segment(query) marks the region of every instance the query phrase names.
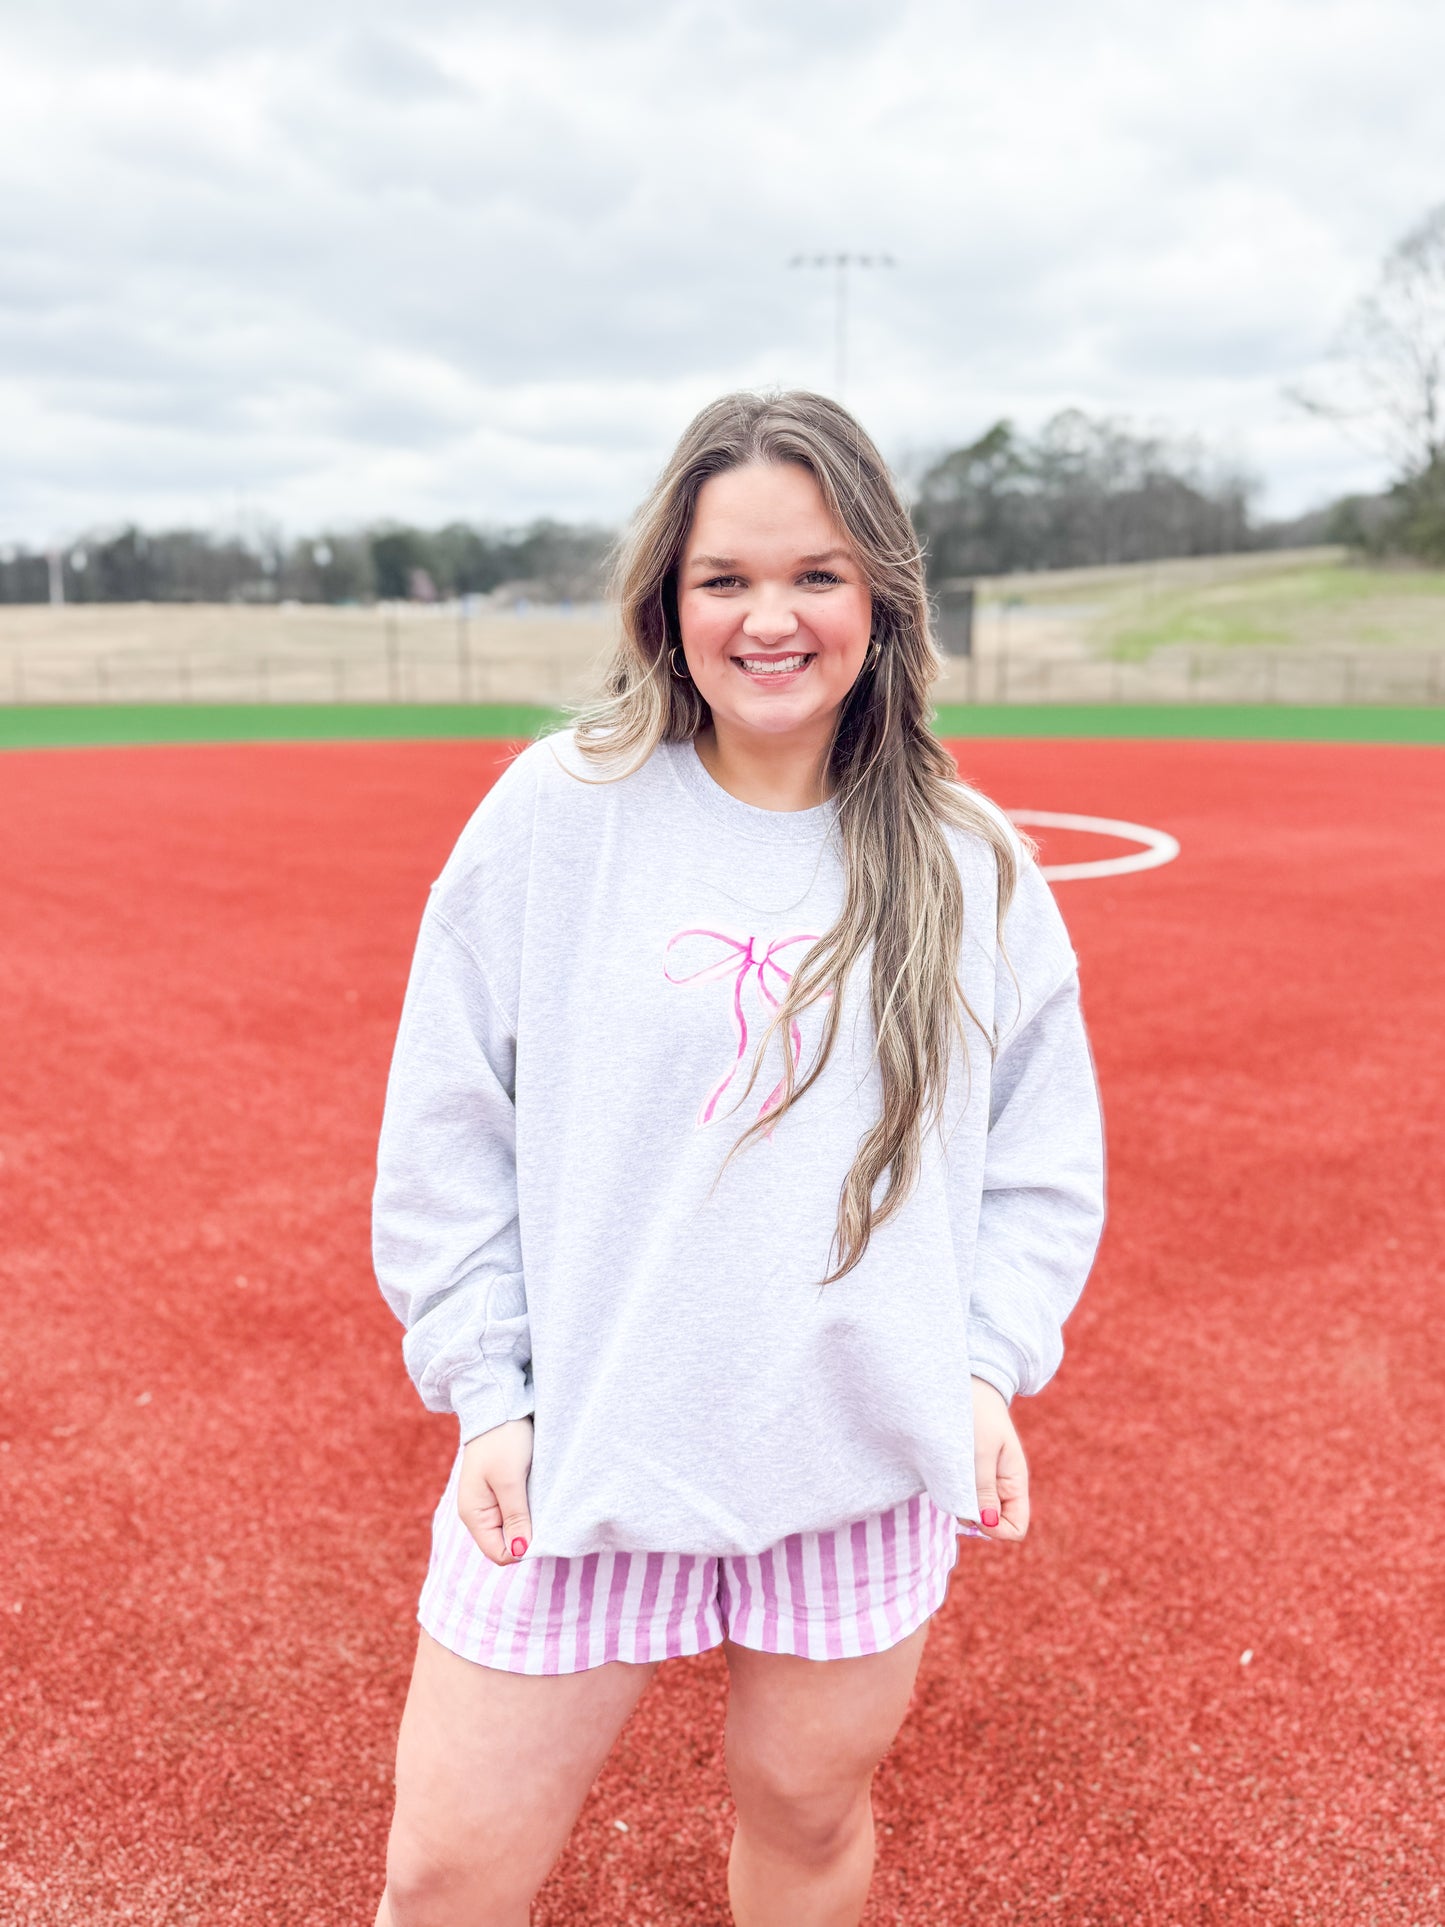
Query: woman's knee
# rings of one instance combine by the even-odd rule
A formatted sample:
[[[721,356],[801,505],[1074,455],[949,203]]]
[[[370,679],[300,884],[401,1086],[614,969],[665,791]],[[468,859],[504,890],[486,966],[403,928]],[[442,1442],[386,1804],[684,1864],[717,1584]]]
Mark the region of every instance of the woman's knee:
[[[754,1840],[786,1851],[789,1857],[824,1866],[835,1860],[871,1821],[872,1761],[824,1766],[814,1762],[743,1755],[739,1749],[730,1749],[727,1762],[729,1778],[740,1823]]]
[[[422,1848],[419,1843],[399,1835],[394,1827],[386,1858],[386,1894],[393,1927],[452,1927],[453,1921],[459,1926],[470,1883],[462,1869],[443,1858]]]
[[[446,1852],[394,1822],[386,1857],[386,1897],[393,1927],[511,1927],[526,1920],[532,1894],[510,1892],[504,1869],[492,1864],[484,1848],[473,1847],[469,1852]]]

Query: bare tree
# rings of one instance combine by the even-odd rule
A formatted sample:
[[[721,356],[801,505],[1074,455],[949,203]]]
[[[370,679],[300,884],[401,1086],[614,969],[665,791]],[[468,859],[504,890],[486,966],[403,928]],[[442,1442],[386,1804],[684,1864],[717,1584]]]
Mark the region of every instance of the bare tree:
[[[1441,203],[1405,234],[1385,258],[1374,287],[1356,303],[1335,346],[1329,392],[1322,394],[1303,384],[1286,390],[1293,400],[1314,415],[1340,424],[1394,464],[1397,489],[1411,496],[1436,493],[1445,465],[1445,203]]]

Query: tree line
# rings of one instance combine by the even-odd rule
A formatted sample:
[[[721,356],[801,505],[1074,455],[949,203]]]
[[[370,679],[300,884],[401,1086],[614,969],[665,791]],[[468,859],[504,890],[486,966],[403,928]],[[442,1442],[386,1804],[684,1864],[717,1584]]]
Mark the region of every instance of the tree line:
[[[933,585],[960,577],[1227,552],[1298,542],[1367,539],[1372,510],[1354,504],[1292,524],[1262,523],[1252,515],[1253,484],[1241,474],[1211,471],[1197,450],[1071,409],[1031,436],[1002,420],[974,442],[930,462],[916,479],[911,507]],[[0,551],[0,603],[49,600],[54,569],[65,602],[296,602],[346,604],[496,595],[545,602],[588,601],[601,597],[614,534],[604,528],[545,520],[512,532],[455,522],[435,531],[399,525],[290,540],[251,540],[186,529],[149,533],[135,527],[81,537],[56,556],[30,551]]]
[[[1250,515],[1254,486],[1248,476],[1226,471],[1212,474],[1195,451],[1108,419],[1069,409],[1055,416],[1033,437],[1002,419],[975,441],[930,463],[919,480],[912,512],[935,581],[1020,571],[1142,561],[1258,547],[1265,533]]]
[[[134,526],[80,537],[55,554],[20,548],[0,552],[0,602],[36,602],[51,599],[53,574],[65,602],[298,602],[352,604],[388,600],[428,601],[509,590],[516,596],[553,602],[600,597],[611,531],[544,519],[512,531],[454,522],[434,531],[398,524],[289,540],[276,536],[247,539],[188,528],[151,533]]]

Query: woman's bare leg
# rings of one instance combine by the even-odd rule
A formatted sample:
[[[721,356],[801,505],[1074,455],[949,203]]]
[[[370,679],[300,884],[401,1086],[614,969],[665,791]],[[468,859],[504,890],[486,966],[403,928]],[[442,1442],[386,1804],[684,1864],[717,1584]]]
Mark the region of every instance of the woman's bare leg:
[[[657,1666],[614,1662],[577,1673],[553,1676],[515,1675],[461,1659],[422,1631],[398,1741],[395,1811],[388,1850],[386,1890],[377,1915],[377,1927],[525,1927],[532,1898],[559,1856],[593,1781]]]
[[[927,1632],[927,1622],[905,1640],[882,1653],[823,1661],[758,1652],[729,1642],[725,1649],[731,1680],[726,1733],[727,1768],[738,1817],[728,1863],[729,1894],[737,1927],[857,1927],[872,1878],[874,1851],[871,1787],[874,1770],[898,1732],[907,1711]]]

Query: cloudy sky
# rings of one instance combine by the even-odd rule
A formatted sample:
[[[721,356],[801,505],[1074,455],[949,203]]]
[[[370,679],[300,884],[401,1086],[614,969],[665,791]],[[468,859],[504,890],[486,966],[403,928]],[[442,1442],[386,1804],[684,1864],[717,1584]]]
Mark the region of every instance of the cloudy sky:
[[[1005,413],[1030,428],[1067,404],[1205,437],[1219,456],[1258,473],[1267,510],[1284,513],[1382,477],[1378,460],[1290,408],[1282,390],[1318,362],[1386,249],[1445,194],[1445,9],[1435,0],[1210,0],[1186,9],[1147,0],[731,0],[534,0],[501,8],[442,0],[5,0],[0,7],[0,541],[49,540],[118,518],[228,526],[267,518],[294,532],[384,516],[517,522],[541,513],[615,521],[626,514],[693,409],[727,386],[834,383],[832,275],[787,265],[799,250],[887,251],[897,266],[854,275],[846,398],[898,463],[959,444]]]

